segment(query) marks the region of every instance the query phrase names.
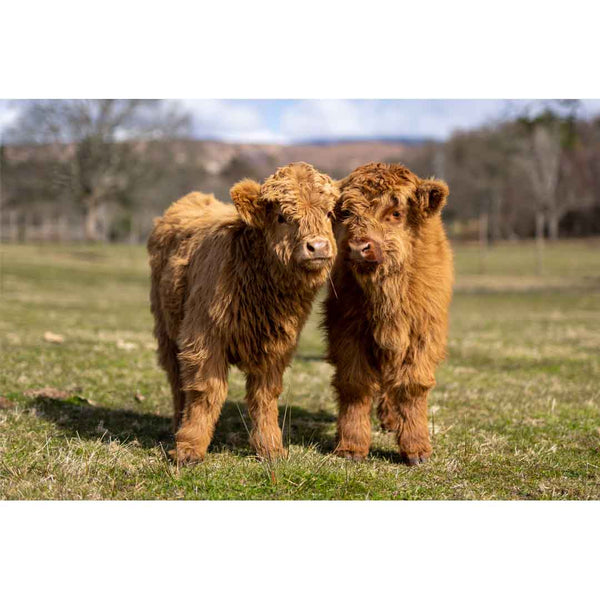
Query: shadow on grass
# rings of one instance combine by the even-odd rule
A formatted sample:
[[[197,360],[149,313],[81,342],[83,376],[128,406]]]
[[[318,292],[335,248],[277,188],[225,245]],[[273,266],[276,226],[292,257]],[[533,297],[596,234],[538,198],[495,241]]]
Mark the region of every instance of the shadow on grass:
[[[405,459],[401,456],[397,450],[390,450],[375,448],[371,448],[369,454],[369,458],[376,459],[388,462],[394,464],[402,465],[406,466],[407,463]]]
[[[52,398],[39,397],[30,402],[36,409],[38,416],[54,423],[70,436],[91,440],[116,440],[122,443],[130,443],[136,441],[142,448],[150,449],[162,444],[166,451],[174,446],[170,417],[128,410],[94,406],[71,400],[60,400]],[[288,406],[287,410],[280,407],[280,423],[283,427],[284,444],[311,446],[321,452],[330,452],[334,446],[334,435],[331,431],[335,416],[323,410],[312,412],[302,408]],[[247,432],[251,425],[245,404],[241,402],[227,401],[223,408],[209,451],[217,452],[227,450],[243,455],[252,455]]]
[[[30,402],[36,409],[37,416],[54,423],[70,436],[91,440],[116,440],[123,443],[137,441],[142,447],[147,448],[155,447],[160,443],[171,444],[171,418],[149,413],[144,413],[128,410],[94,406],[80,402],[75,398],[66,400],[40,396]]]

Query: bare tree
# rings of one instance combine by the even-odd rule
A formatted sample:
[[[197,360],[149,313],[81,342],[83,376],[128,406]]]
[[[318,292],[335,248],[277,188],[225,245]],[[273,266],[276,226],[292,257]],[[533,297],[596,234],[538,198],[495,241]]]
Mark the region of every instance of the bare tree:
[[[447,144],[447,178],[450,184],[456,210],[463,218],[469,216],[473,219],[477,219],[480,250],[480,271],[484,272],[486,268],[486,259],[490,241],[497,241],[503,237],[506,187],[511,176],[512,164],[513,138],[506,127],[486,127],[476,131],[455,133]]]
[[[579,104],[577,101],[557,101],[554,106],[550,105],[540,114],[532,118],[527,116],[519,118],[519,123],[525,134],[525,146],[522,161],[528,172],[535,197],[539,223],[542,231],[547,219],[550,240],[558,239],[558,228],[560,219],[568,209],[571,203],[570,194],[559,194],[560,177],[567,176],[573,171],[570,161],[576,138],[576,121]],[[562,114],[558,109],[566,110],[567,114]]]
[[[52,168],[47,170],[42,185],[53,186],[66,191],[85,212],[85,235],[88,240],[96,240],[106,235],[102,217],[109,202],[124,203],[131,197],[132,190],[143,180],[157,176],[161,166],[145,160],[144,150],[156,140],[176,137],[188,132],[189,117],[174,106],[155,100],[105,100],[46,100],[25,102],[20,118],[7,134],[9,142],[23,144],[49,145],[58,157],[50,163]]]
[[[545,239],[546,227],[548,231],[548,237],[553,241],[558,239],[560,220],[574,201],[572,194],[559,194],[559,186],[565,163],[565,157],[573,141],[574,125],[578,105],[577,101],[557,101],[554,105],[550,104],[539,114],[532,117],[527,115],[520,117],[517,121],[521,131],[523,144],[520,158],[520,162],[529,179],[534,198],[535,212],[535,235],[538,252],[537,269],[540,275],[543,271]],[[560,109],[567,109],[566,117],[560,113]]]

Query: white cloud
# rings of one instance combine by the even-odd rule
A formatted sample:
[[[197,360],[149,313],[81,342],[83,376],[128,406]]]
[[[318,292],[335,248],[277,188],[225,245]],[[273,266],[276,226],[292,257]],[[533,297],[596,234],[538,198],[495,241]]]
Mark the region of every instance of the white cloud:
[[[541,106],[538,102],[530,100],[398,100],[394,101],[360,100],[306,100],[293,103],[284,109],[281,118],[281,132],[284,136],[294,140],[337,138],[362,138],[407,137],[445,139],[458,129],[469,129],[518,114],[527,106],[533,104]],[[583,100],[581,116],[587,117],[600,112],[600,100]]]
[[[285,137],[269,128],[257,107],[239,101],[217,100],[181,100],[182,105],[192,114],[194,125],[194,134],[200,138],[214,138],[227,141],[236,142],[275,143],[286,142]]]
[[[13,124],[16,120],[19,114],[19,109],[15,106],[11,105],[9,101],[0,101],[0,135]]]
[[[289,143],[297,140],[408,137],[446,139],[455,129],[469,129],[500,118],[513,116],[536,101],[528,100],[384,100],[315,100],[285,101],[279,105],[271,102],[220,100],[190,100],[178,100],[193,116],[195,137],[216,139],[233,142],[258,143]],[[0,100],[0,133],[14,123],[20,109],[12,101]],[[583,100],[580,115],[587,118],[600,113],[600,100]]]
[[[352,137],[365,135],[365,131],[371,128],[371,124],[366,122],[367,113],[360,109],[357,103],[349,100],[306,100],[291,104],[282,112],[280,127],[281,133],[293,139]]]
[[[446,138],[458,127],[467,127],[482,123],[498,115],[501,101],[462,101],[408,100],[388,101],[366,100],[307,100],[292,104],[283,112],[281,120],[281,132],[292,139],[339,138],[421,137]]]

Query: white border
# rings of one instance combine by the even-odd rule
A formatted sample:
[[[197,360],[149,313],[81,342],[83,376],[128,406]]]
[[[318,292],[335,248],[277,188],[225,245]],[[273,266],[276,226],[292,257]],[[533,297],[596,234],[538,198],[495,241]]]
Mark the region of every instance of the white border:
[[[565,598],[588,597],[597,590],[597,541],[600,537],[598,502],[102,502],[6,502],[1,505],[2,529],[0,590],[5,598],[97,598],[116,597],[151,598],[180,597],[187,592],[193,597],[254,598],[385,598],[418,594],[418,598]]]
[[[589,2],[523,1],[509,0],[494,3],[432,0],[426,3],[373,0],[362,2],[304,0],[301,4],[259,0],[250,3],[172,1],[165,4],[109,0],[97,5],[63,0],[49,2],[34,1],[2,5],[0,98],[113,97],[200,98],[499,98],[600,97],[600,84],[597,72],[597,24]]]

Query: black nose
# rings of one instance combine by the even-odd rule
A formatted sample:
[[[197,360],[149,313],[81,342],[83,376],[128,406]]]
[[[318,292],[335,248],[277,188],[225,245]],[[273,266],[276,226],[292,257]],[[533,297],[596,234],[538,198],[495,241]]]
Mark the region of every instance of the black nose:
[[[306,246],[307,256],[312,259],[313,258],[330,258],[330,248],[329,241],[324,238],[316,238],[306,242]]]

